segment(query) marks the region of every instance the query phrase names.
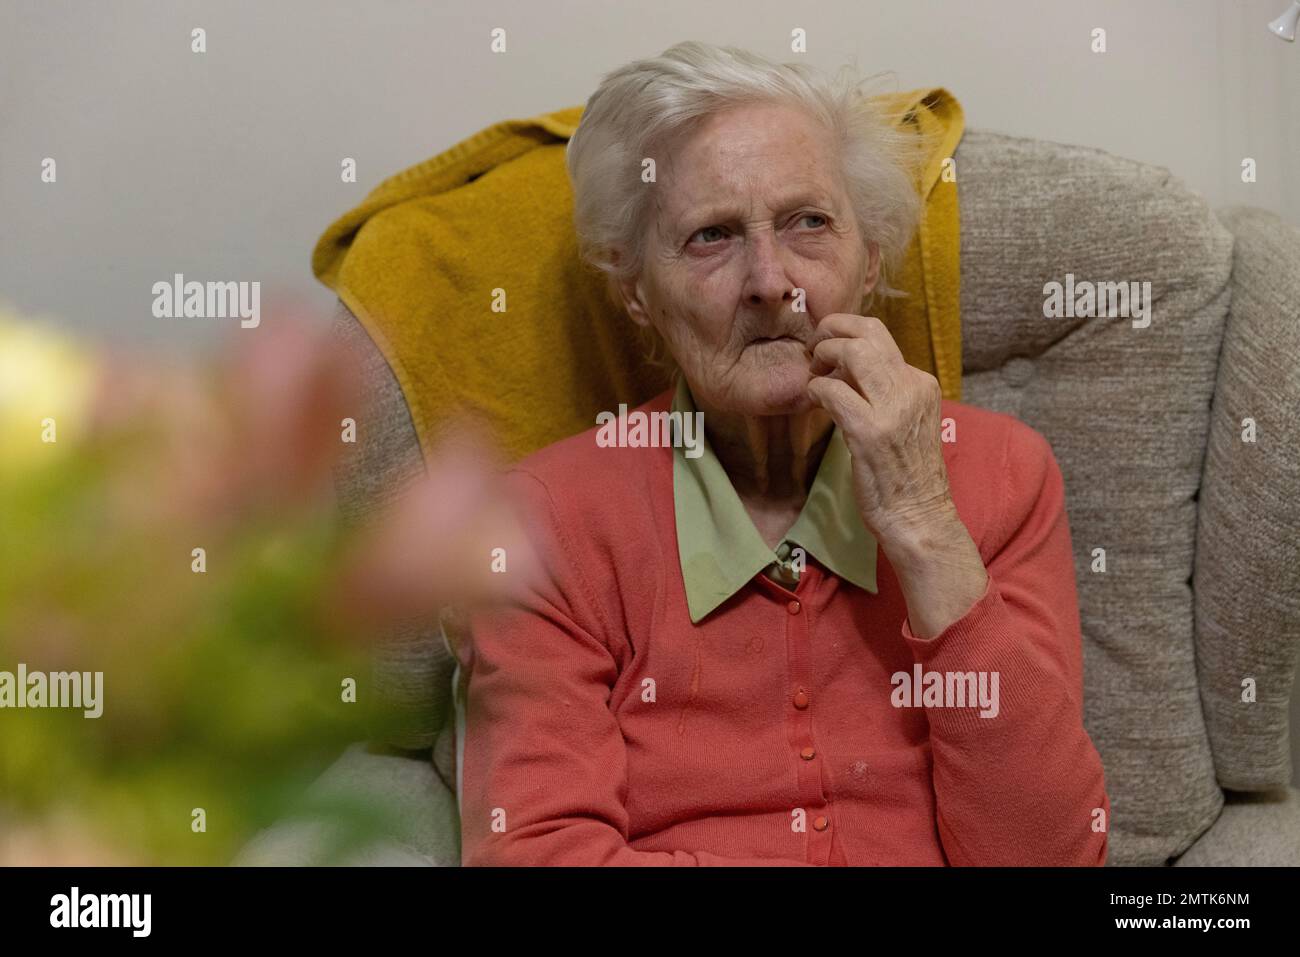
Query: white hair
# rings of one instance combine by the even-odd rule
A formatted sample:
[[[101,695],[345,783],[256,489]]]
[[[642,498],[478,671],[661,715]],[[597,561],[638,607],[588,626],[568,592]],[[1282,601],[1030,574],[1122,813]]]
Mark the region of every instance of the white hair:
[[[616,282],[636,277],[643,266],[648,222],[656,207],[641,178],[644,158],[667,155],[706,118],[734,106],[761,103],[789,104],[812,114],[833,134],[847,190],[863,242],[877,242],[882,266],[876,289],[884,296],[901,294],[888,286],[887,276],[901,263],[922,212],[917,187],[925,146],[917,132],[901,129],[892,117],[881,112],[861,89],[864,82],[850,66],[831,79],[800,63],[782,64],[745,50],[691,41],[675,44],[657,57],[637,60],[607,74],[587,102],[579,124],[566,149],[566,165],[574,189],[576,231],[582,258],[604,272],[612,292]]]

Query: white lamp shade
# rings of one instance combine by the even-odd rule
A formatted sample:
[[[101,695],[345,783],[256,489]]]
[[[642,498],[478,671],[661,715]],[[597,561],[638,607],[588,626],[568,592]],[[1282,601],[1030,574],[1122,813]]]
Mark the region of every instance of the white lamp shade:
[[[1296,38],[1297,26],[1300,21],[1300,0],[1295,0],[1289,9],[1280,17],[1268,24],[1268,30],[1286,41],[1294,42]]]

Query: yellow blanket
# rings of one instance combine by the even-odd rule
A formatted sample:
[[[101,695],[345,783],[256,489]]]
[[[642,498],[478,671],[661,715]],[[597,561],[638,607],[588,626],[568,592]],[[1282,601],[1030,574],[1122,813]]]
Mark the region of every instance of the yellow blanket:
[[[572,195],[564,164],[564,147],[583,110],[575,107],[525,120],[507,120],[485,129],[438,155],[385,180],[361,204],[330,225],[313,252],[313,271],[358,317],[389,362],[401,386],[425,453],[449,412],[466,412],[488,423],[508,455],[519,456],[595,425],[596,412],[644,401],[669,386],[664,371],[645,362],[632,322],[609,303],[600,274],[580,261],[572,221]],[[884,96],[883,105],[935,141],[919,187],[926,199],[922,225],[893,284],[910,295],[883,301],[880,313],[909,363],[936,374],[947,398],[960,399],[959,228],[956,182],[940,175],[963,133],[961,105],[946,91],[938,88]]]

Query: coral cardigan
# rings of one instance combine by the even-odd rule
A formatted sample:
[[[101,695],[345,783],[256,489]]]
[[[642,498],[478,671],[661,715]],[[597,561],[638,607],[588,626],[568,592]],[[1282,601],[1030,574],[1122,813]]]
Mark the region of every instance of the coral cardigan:
[[[460,774],[463,865],[1101,865],[1105,862],[1110,809],[1101,761],[1083,725],[1081,633],[1062,475],[1045,438],[1011,417],[945,399],[942,414],[956,422],[956,440],[943,445],[953,499],[985,562],[990,581],[984,595],[944,632],[927,641],[912,635],[898,581],[883,552],[878,555],[875,594],[837,577],[811,555],[793,592],[759,573],[696,624],[690,618],[677,541],[671,447],[601,448],[593,429],[535,452],[508,476],[545,570],[507,606],[472,616]],[[998,690],[995,709],[955,694],[975,687]],[[649,413],[669,409],[671,390],[640,407]]]

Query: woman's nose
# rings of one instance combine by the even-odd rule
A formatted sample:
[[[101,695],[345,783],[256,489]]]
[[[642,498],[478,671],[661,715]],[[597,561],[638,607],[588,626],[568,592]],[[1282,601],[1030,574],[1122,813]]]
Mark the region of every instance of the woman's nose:
[[[783,254],[773,232],[767,228],[753,231],[746,239],[746,254],[748,258],[748,270],[745,293],[747,300],[755,305],[782,301],[793,296],[792,289],[783,259]]]

